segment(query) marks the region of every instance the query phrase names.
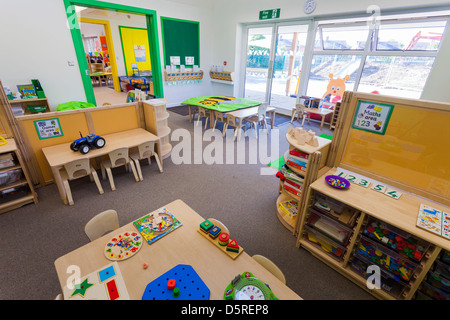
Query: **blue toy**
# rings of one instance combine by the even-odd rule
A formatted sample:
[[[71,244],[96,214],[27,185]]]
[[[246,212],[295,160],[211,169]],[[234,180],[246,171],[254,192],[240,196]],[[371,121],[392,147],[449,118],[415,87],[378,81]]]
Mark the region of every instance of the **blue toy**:
[[[191,266],[179,264],[151,282],[147,285],[142,296],[142,300],[209,300],[210,296],[210,291],[209,289]]]

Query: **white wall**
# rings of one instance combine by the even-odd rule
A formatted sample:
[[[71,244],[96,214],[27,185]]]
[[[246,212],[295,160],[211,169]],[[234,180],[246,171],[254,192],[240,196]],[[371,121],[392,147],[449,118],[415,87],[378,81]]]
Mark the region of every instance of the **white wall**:
[[[30,79],[36,78],[40,80],[53,109],[61,103],[73,100],[86,101],[84,90],[64,7],[62,0],[0,0],[0,38],[3,46],[0,52],[0,80],[15,91],[17,84],[30,83]],[[205,73],[203,83],[178,86],[164,85],[164,94],[171,104],[176,105],[180,102],[193,96],[216,94],[234,94],[233,87],[209,82],[209,66],[227,62],[226,70],[236,71],[240,66],[236,60],[236,54],[239,53],[240,23],[249,22],[258,22],[259,10],[281,8],[280,20],[307,17],[303,12],[304,1],[296,0],[122,0],[106,0],[109,2],[155,10],[157,14],[161,68],[164,68],[160,18],[163,16],[196,21],[200,21],[200,46],[201,68]],[[423,96],[434,100],[449,101],[448,82],[445,71],[450,69],[450,61],[447,57],[450,49],[450,41],[447,36],[436,63],[436,67],[431,74]],[[313,15],[338,15],[354,12],[364,12],[368,6],[374,4],[373,0],[345,1],[319,0],[317,8]],[[407,0],[392,1],[388,0],[380,0],[375,3],[383,10],[405,7],[412,8],[435,4],[450,5],[449,1],[435,0],[431,1]],[[69,66],[67,61],[74,61],[76,66]]]

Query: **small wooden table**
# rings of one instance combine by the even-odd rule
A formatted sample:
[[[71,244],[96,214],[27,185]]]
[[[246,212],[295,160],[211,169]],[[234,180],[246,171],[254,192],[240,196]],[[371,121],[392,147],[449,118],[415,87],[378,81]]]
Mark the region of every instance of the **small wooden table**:
[[[202,235],[198,231],[200,224],[205,220],[201,216],[181,200],[177,200],[163,206],[180,221],[183,225],[152,244],[145,243],[137,254],[128,259],[118,262],[121,273],[131,300],[140,300],[148,283],[152,281],[179,264],[191,265],[210,291],[210,300],[223,300],[226,287],[237,275],[247,271],[251,272],[256,278],[268,284],[275,295],[281,300],[301,300],[299,296],[271,273],[253,259],[244,251],[234,260],[218,248]],[[54,265],[62,288],[63,289],[72,273],[67,273],[69,266],[79,266],[81,278],[111,263],[105,256],[103,252],[106,244],[114,235],[127,231],[136,231],[135,225],[131,222],[126,225],[57,259]],[[232,229],[229,234],[239,242],[239,235],[232,235]],[[143,268],[144,263],[148,263],[148,269]]]
[[[305,108],[304,111],[310,114],[315,114],[321,116],[321,121],[320,130],[322,129],[324,122],[325,117],[329,114],[335,113],[333,112],[335,111],[331,109],[321,108]],[[303,117],[302,126],[303,128],[305,117]],[[309,124],[309,119],[308,122]]]
[[[259,106],[255,106],[257,107],[252,107],[240,109],[233,111],[225,113],[225,114],[229,114],[239,119],[239,123],[243,123],[242,122],[243,119],[258,114],[258,110]],[[268,105],[266,112],[267,114],[271,114],[271,129],[273,129],[275,118],[276,112],[276,108],[269,106]],[[240,130],[239,129],[238,134],[238,140],[240,140]]]
[[[67,196],[62,181],[60,173],[61,168],[67,163],[82,158],[87,158],[91,159],[103,156],[116,149],[124,147],[137,147],[138,145],[148,141],[155,141],[159,142],[159,138],[155,135],[142,128],[133,129],[109,134],[101,136],[105,139],[106,143],[104,147],[99,149],[93,148],[86,154],[82,154],[79,152],[75,152],[70,149],[71,142],[65,143],[43,148],[42,149],[52,171],[53,176],[62,200],[67,205]]]

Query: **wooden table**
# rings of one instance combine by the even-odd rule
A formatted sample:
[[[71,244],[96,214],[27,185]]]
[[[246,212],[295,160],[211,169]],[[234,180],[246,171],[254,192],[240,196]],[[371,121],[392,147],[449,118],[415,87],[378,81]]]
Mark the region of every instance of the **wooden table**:
[[[257,107],[252,107],[240,109],[233,111],[225,113],[225,114],[229,114],[239,119],[239,123],[242,123],[243,119],[258,114],[258,110],[259,106],[255,106]],[[268,105],[266,112],[267,114],[271,114],[271,129],[273,129],[275,118],[276,112],[276,108],[269,106]],[[238,140],[240,140],[241,129],[238,132]]]
[[[310,114],[315,114],[321,116],[321,121],[320,130],[322,129],[324,122],[325,117],[329,114],[335,113],[333,112],[335,111],[331,109],[321,108],[305,108],[304,111]],[[302,126],[303,128],[305,117],[303,117]],[[309,120],[308,121],[309,123]]]
[[[149,141],[155,141],[159,142],[159,138],[155,135],[141,128],[132,129],[101,136],[105,139],[106,143],[104,147],[99,149],[93,148],[86,154],[82,154],[79,152],[75,152],[70,149],[71,142],[65,143],[43,148],[42,150],[48,162],[50,167],[61,197],[64,203],[67,204],[67,196],[62,181],[60,173],[61,168],[67,163],[82,158],[87,158],[92,159],[103,156],[116,149],[124,147],[136,147],[140,144]]]
[[[198,232],[199,226],[204,220],[201,216],[181,200],[175,200],[165,206],[183,225],[152,244],[144,243],[139,252],[130,258],[118,263],[123,278],[130,298],[134,300],[140,300],[147,285],[152,281],[179,264],[191,265],[210,290],[210,300],[223,300],[225,289],[235,276],[247,271],[251,272],[255,277],[269,285],[275,295],[281,300],[301,300],[299,296],[272,274],[250,257],[244,250],[235,260],[231,258]],[[126,225],[57,259],[55,265],[61,288],[65,286],[72,273],[67,273],[68,266],[75,265],[80,267],[80,277],[85,276],[111,263],[104,255],[103,251],[107,242],[115,235],[127,231],[137,231],[131,221]],[[239,235],[233,235],[232,229],[229,234],[239,242]],[[156,208],[149,208],[149,212],[142,212],[143,216]],[[148,263],[148,269],[143,268],[143,263]]]

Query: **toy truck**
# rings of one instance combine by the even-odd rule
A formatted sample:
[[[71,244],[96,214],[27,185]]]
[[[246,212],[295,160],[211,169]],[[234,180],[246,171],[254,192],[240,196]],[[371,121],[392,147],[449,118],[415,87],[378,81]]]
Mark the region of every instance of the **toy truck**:
[[[85,154],[89,152],[92,147],[101,148],[105,145],[106,142],[104,138],[100,136],[93,134],[88,134],[87,136],[83,137],[80,131],[80,138],[77,139],[73,142],[72,142],[70,146],[71,150],[76,151],[74,152],[80,151],[80,153]]]

